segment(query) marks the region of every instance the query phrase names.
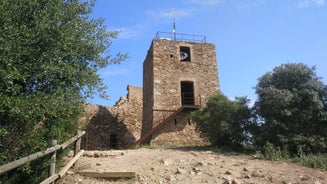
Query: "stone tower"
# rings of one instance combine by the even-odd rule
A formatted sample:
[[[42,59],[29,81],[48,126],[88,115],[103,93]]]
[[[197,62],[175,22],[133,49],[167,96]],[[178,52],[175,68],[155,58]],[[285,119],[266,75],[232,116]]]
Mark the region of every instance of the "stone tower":
[[[174,145],[187,146],[203,144],[203,141],[195,130],[195,124],[191,122],[190,115],[191,111],[205,105],[206,101],[209,96],[216,94],[219,90],[219,86],[217,64],[216,58],[215,45],[210,43],[206,43],[205,37],[189,35],[176,35],[182,38],[178,39],[175,34],[173,39],[162,38],[158,33],[156,38],[153,40],[143,64],[143,111],[142,130],[140,143],[153,144],[164,146]]]

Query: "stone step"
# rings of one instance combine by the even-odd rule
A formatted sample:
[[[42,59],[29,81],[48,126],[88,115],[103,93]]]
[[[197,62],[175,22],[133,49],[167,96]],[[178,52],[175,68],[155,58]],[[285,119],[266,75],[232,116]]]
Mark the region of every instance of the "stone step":
[[[85,176],[97,178],[134,178],[136,177],[136,173],[134,172],[119,172],[103,171],[79,171],[78,174]]]

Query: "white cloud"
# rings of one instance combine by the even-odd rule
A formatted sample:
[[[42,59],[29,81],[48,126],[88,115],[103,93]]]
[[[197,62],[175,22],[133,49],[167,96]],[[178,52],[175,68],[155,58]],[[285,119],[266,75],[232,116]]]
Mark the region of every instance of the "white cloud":
[[[242,3],[243,4],[238,4],[237,7],[238,10],[246,10],[250,9],[255,8],[257,7],[265,4],[264,0],[249,0]]]
[[[301,8],[306,8],[312,6],[323,6],[325,4],[325,0],[302,0],[298,3],[298,7]]]
[[[138,38],[142,37],[142,33],[143,27],[139,25],[133,25],[130,27],[112,27],[108,30],[111,31],[117,31],[118,33],[117,39],[140,39]]]
[[[100,75],[105,77],[112,76],[119,76],[128,75],[129,73],[130,72],[126,69],[122,68],[119,68],[115,69],[108,69],[100,72]]]
[[[191,9],[177,9],[173,8],[175,9],[164,9],[160,10],[148,11],[147,13],[152,19],[156,21],[159,20],[172,20],[173,18],[177,19],[181,19],[185,17],[191,16],[192,15],[194,11]]]
[[[143,36],[145,31],[150,27],[152,27],[157,24],[163,24],[172,23],[173,20],[179,21],[185,18],[193,17],[197,15],[199,11],[204,11],[203,8],[207,8],[204,6],[210,6],[225,2],[227,0],[192,0],[190,1],[185,1],[188,5],[182,8],[175,8],[153,9],[146,11],[144,19],[140,19],[141,22],[135,25],[131,25],[131,27],[123,27],[111,28],[115,31],[119,31],[118,39],[137,39]]]
[[[138,38],[140,35],[141,34],[134,29],[123,27],[121,28],[116,28],[115,30],[119,31],[119,33],[118,38],[121,39],[125,39]]]
[[[283,25],[284,23],[284,21],[282,20],[277,20],[272,23],[275,25]]]
[[[189,9],[158,9],[156,10],[151,10],[146,12],[146,17],[147,17],[146,21],[140,22],[139,23],[135,25],[131,25],[131,27],[114,27],[110,29],[113,31],[117,31],[119,32],[118,37],[118,39],[137,39],[141,38],[149,27],[153,26],[153,24],[160,24],[170,22],[172,22],[174,18],[176,20],[180,20],[186,17],[190,17],[191,16],[195,13],[193,10]]]
[[[325,0],[313,0],[314,3],[319,6],[323,6],[325,2]]]
[[[193,0],[191,1],[193,4],[202,5],[213,5],[221,3],[225,1],[226,0]]]

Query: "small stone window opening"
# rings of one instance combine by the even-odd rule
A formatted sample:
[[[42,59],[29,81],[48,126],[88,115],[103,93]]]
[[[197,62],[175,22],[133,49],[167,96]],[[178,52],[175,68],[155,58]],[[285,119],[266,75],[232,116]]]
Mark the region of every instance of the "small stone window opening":
[[[174,119],[174,122],[176,126],[177,124],[177,119]]]
[[[188,119],[188,125],[191,125],[191,119]]]
[[[180,61],[186,62],[190,62],[191,60],[191,58],[190,47],[181,46],[180,49]]]

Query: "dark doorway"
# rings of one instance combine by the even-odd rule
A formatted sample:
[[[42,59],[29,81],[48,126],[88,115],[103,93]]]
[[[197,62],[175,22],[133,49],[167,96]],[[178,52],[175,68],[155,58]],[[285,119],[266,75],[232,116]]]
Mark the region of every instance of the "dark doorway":
[[[115,134],[111,134],[110,137],[110,149],[117,149],[118,147],[118,142],[117,135]]]
[[[194,105],[194,86],[193,82],[189,81],[181,81],[181,95],[182,105]]]

